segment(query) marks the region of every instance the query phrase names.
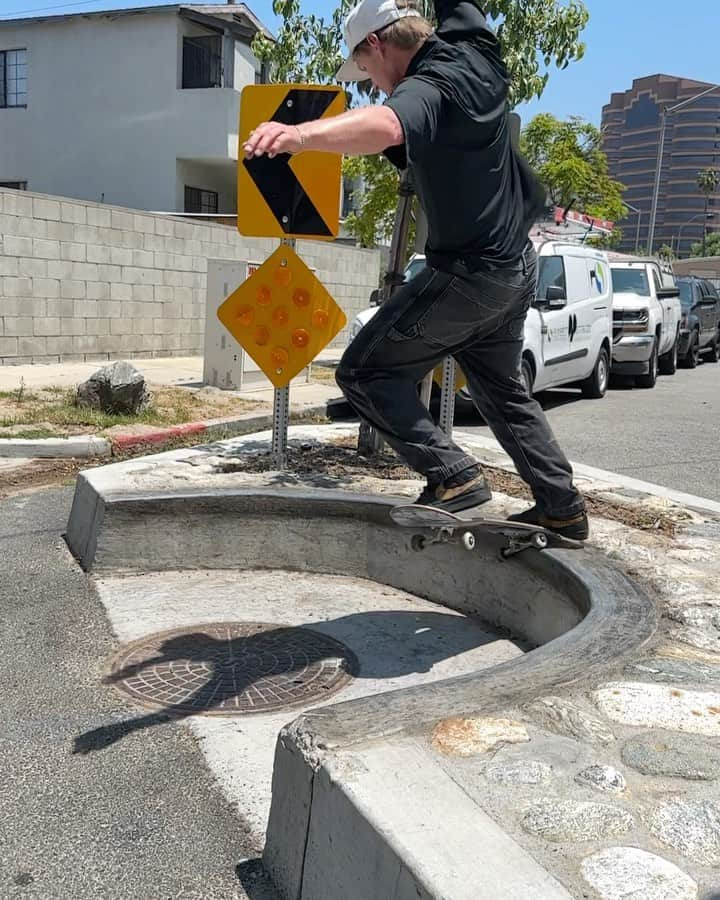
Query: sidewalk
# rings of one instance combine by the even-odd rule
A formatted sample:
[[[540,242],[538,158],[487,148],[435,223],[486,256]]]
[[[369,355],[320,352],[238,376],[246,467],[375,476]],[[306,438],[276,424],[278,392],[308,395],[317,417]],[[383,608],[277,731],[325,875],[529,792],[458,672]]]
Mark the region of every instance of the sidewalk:
[[[111,362],[68,362],[56,364],[0,366],[0,391],[9,391],[17,389],[22,381],[26,387],[41,387],[54,385],[72,387],[84,381],[100,368]],[[189,357],[127,359],[151,382],[158,385],[194,387],[203,386],[203,356]],[[320,352],[317,358],[318,363],[338,362],[343,349],[330,347]],[[261,390],[253,389],[237,393],[248,394],[253,399],[264,400],[267,396],[272,402],[272,386]]]

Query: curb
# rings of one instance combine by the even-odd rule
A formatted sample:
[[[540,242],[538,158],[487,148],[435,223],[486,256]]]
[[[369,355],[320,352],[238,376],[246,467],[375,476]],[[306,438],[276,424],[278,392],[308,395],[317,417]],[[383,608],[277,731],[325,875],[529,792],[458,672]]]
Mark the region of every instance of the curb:
[[[206,434],[209,438],[222,439],[272,428],[273,413],[249,413],[239,417],[213,419],[181,424],[142,433],[127,432],[111,435],[108,439],[91,436],[24,440],[11,438],[0,440],[0,458],[101,458],[112,456],[138,447],[163,444],[176,438],[194,434]],[[326,415],[327,403],[302,407],[290,414],[290,423],[297,423],[313,417]]]
[[[111,442],[105,439],[94,436],[78,436],[66,438],[32,439],[4,439],[0,441],[0,458],[41,458],[45,459],[62,458],[76,458],[109,457],[112,453]]]

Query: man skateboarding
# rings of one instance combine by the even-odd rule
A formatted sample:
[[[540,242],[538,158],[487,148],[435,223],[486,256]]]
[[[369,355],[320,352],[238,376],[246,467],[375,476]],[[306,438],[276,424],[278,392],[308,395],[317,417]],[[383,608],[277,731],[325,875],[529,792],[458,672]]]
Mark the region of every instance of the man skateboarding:
[[[245,156],[313,150],[358,155],[384,152],[398,168],[410,167],[417,195],[428,220],[427,267],[393,294],[347,348],[337,372],[337,381],[351,404],[428,483],[417,502],[455,513],[484,503],[492,497],[477,460],[450,440],[418,398],[417,383],[447,355],[452,355],[464,371],[475,404],[533,492],[536,506],[510,519],[537,524],[570,538],[585,539],[589,533],[583,498],[573,484],[571,467],[556,441],[539,404],[528,395],[520,379],[524,321],[535,292],[537,259],[527,234],[544,203],[544,191],[511,145],[508,121],[508,76],[496,38],[473,0],[435,0],[437,30],[404,0],[362,0],[346,17],[343,35],[351,53],[336,77],[343,82],[369,80],[388,96],[383,105],[365,106],[331,118],[291,126],[276,122],[261,124],[244,145]]]

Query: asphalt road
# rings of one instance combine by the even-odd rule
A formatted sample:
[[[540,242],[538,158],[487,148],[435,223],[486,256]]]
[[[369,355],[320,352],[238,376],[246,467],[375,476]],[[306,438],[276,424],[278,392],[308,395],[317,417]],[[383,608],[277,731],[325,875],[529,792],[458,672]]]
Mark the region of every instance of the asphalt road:
[[[124,719],[134,710],[101,681],[116,643],[92,585],[72,559],[61,537],[69,512],[72,488],[42,490],[0,501],[0,772],[0,896],[5,900],[139,900],[275,900],[256,861],[258,851],[243,821],[220,794],[190,734],[177,723],[137,732],[110,747],[85,754],[73,753],[75,738],[100,726]]]
[[[696,370],[679,369],[674,376],[660,376],[654,389],[646,390],[625,385],[611,388],[603,400],[586,400],[575,390],[552,390],[538,395],[558,440],[571,460],[714,500],[720,501],[720,364],[702,363]],[[489,436],[491,431],[476,419],[456,417],[456,428]]]

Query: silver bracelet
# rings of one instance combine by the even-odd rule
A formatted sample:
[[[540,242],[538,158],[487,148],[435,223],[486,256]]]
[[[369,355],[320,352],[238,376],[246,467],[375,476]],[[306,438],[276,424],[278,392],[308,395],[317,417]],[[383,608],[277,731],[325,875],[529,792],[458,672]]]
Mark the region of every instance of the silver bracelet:
[[[300,143],[301,147],[304,147],[306,140],[305,136],[301,130],[299,126],[296,125],[295,127],[298,133]]]

